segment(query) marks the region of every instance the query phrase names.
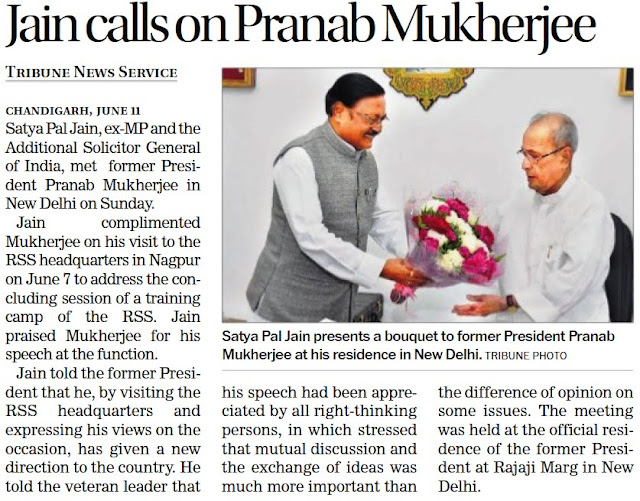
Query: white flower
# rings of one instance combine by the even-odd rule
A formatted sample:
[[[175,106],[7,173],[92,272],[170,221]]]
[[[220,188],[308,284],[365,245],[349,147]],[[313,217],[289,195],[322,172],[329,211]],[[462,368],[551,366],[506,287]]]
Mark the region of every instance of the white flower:
[[[475,226],[478,222],[478,217],[473,211],[469,210],[468,217],[468,222],[471,226]]]
[[[445,203],[439,200],[434,199],[430,199],[426,204],[421,207],[421,211],[426,212],[430,210],[437,213],[437,209],[441,206],[446,204]]]
[[[464,220],[458,216],[456,212],[452,210],[450,214],[449,215],[445,217],[445,219],[450,225],[454,225],[458,227],[462,231],[464,231],[462,227],[468,224]]]
[[[468,223],[464,222],[463,221],[462,228],[460,228],[462,234],[471,236],[475,236],[475,234],[472,227]]]
[[[457,230],[457,233],[462,237],[466,236],[475,237],[472,227],[465,221],[461,218],[453,211],[450,215],[445,218],[448,223]]]
[[[430,229],[427,233],[427,237],[436,239],[439,243],[439,247],[448,242],[449,242],[449,240],[446,236],[435,231]]]
[[[485,243],[478,238],[472,233],[463,233],[461,236],[461,245],[466,247],[473,254],[477,249],[483,247],[488,253],[488,249]]]
[[[445,271],[450,273],[456,271],[461,267],[463,262],[463,258],[460,254],[458,250],[452,250],[440,255],[438,258],[438,263],[441,269]]]

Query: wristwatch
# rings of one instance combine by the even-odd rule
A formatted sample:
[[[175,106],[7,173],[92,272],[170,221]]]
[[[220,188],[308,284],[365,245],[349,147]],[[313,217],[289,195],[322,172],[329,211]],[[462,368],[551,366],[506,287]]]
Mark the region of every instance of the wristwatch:
[[[510,294],[505,297],[507,306],[506,311],[508,311],[512,312],[517,310],[518,309],[518,305],[514,295]]]

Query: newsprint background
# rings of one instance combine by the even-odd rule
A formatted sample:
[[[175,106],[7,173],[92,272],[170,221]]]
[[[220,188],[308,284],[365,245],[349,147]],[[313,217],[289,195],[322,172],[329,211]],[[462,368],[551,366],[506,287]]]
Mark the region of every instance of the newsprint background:
[[[391,312],[383,324],[268,324],[222,321],[250,319],[242,294],[267,230],[271,188],[270,163],[282,143],[320,122],[323,91],[343,71],[363,70],[386,87],[391,124],[374,149],[391,193],[401,200],[407,184],[426,189],[452,180],[465,181],[496,201],[521,181],[514,154],[528,116],[542,108],[565,109],[578,117],[583,137],[579,156],[587,178],[605,194],[610,205],[633,230],[637,131],[632,126],[638,108],[633,96],[619,96],[618,69],[638,67],[636,4],[619,1],[434,2],[397,5],[374,1],[270,2],[118,2],[3,2],[0,14],[0,85],[3,254],[0,269],[3,358],[1,363],[0,492],[1,499],[241,499],[483,499],[634,499],[638,493],[636,403],[639,345],[635,324],[509,324],[461,322],[436,314],[465,292],[425,293],[413,311]],[[391,7],[406,26],[416,10],[426,23],[454,15],[549,16],[548,29],[567,39],[569,23],[596,24],[583,32],[592,41],[551,41],[545,52],[539,31],[531,42],[418,41],[387,28]],[[463,93],[439,101],[428,111],[391,89],[381,68],[475,68]],[[368,42],[278,42],[283,16],[370,16],[377,29]],[[222,88],[222,68],[258,68],[254,88]],[[526,341],[527,335],[565,332],[565,342]],[[529,360],[490,360],[489,352],[528,353]],[[263,359],[225,359],[231,350],[263,353]],[[570,332],[596,334],[600,341],[586,341]],[[220,41],[221,18],[226,21],[227,41]],[[366,37],[364,17],[355,36]]]

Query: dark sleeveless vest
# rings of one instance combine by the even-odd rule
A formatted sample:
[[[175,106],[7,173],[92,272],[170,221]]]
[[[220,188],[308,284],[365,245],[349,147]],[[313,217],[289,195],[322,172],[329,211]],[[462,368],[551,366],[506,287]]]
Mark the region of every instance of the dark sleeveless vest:
[[[251,308],[261,317],[271,321],[317,321],[327,318],[337,321],[347,322],[352,318],[357,286],[334,276],[323,269],[301,251],[289,226],[276,189],[274,187],[271,223],[264,248],[258,260],[254,273],[247,290],[247,295]],[[340,139],[328,122],[285,146],[276,157],[276,161],[292,147],[302,147],[308,154],[312,162],[318,187],[318,194],[323,216],[323,224],[337,237],[365,251],[375,205],[378,182],[377,166],[372,154],[366,150],[355,150]]]

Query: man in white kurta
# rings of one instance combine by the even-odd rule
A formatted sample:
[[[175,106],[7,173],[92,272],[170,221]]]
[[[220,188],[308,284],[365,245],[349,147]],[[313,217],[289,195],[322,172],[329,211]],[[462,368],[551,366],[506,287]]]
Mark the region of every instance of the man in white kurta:
[[[609,262],[614,243],[614,226],[603,196],[572,172],[573,154],[577,147],[577,130],[572,120],[564,114],[546,113],[534,116],[524,135],[521,153],[523,157],[522,165],[530,190],[516,193],[511,200],[501,208],[501,221],[499,227],[499,238],[504,238],[507,244],[503,275],[500,281],[501,295],[480,295],[468,296],[472,303],[454,306],[454,312],[463,315],[487,315],[498,312],[498,319],[506,321],[573,322],[609,321],[609,311],[604,285],[609,269]]]
[[[612,221],[603,196],[574,174],[570,176],[558,192],[545,196],[533,192],[522,194],[504,207],[504,215],[499,228],[500,235],[506,235],[507,243],[504,274],[500,282],[502,295],[512,294],[520,307],[511,312],[506,311],[497,315],[500,320],[510,321],[567,322],[609,321],[609,312],[604,287],[609,268],[609,261],[613,246],[614,231]]]

